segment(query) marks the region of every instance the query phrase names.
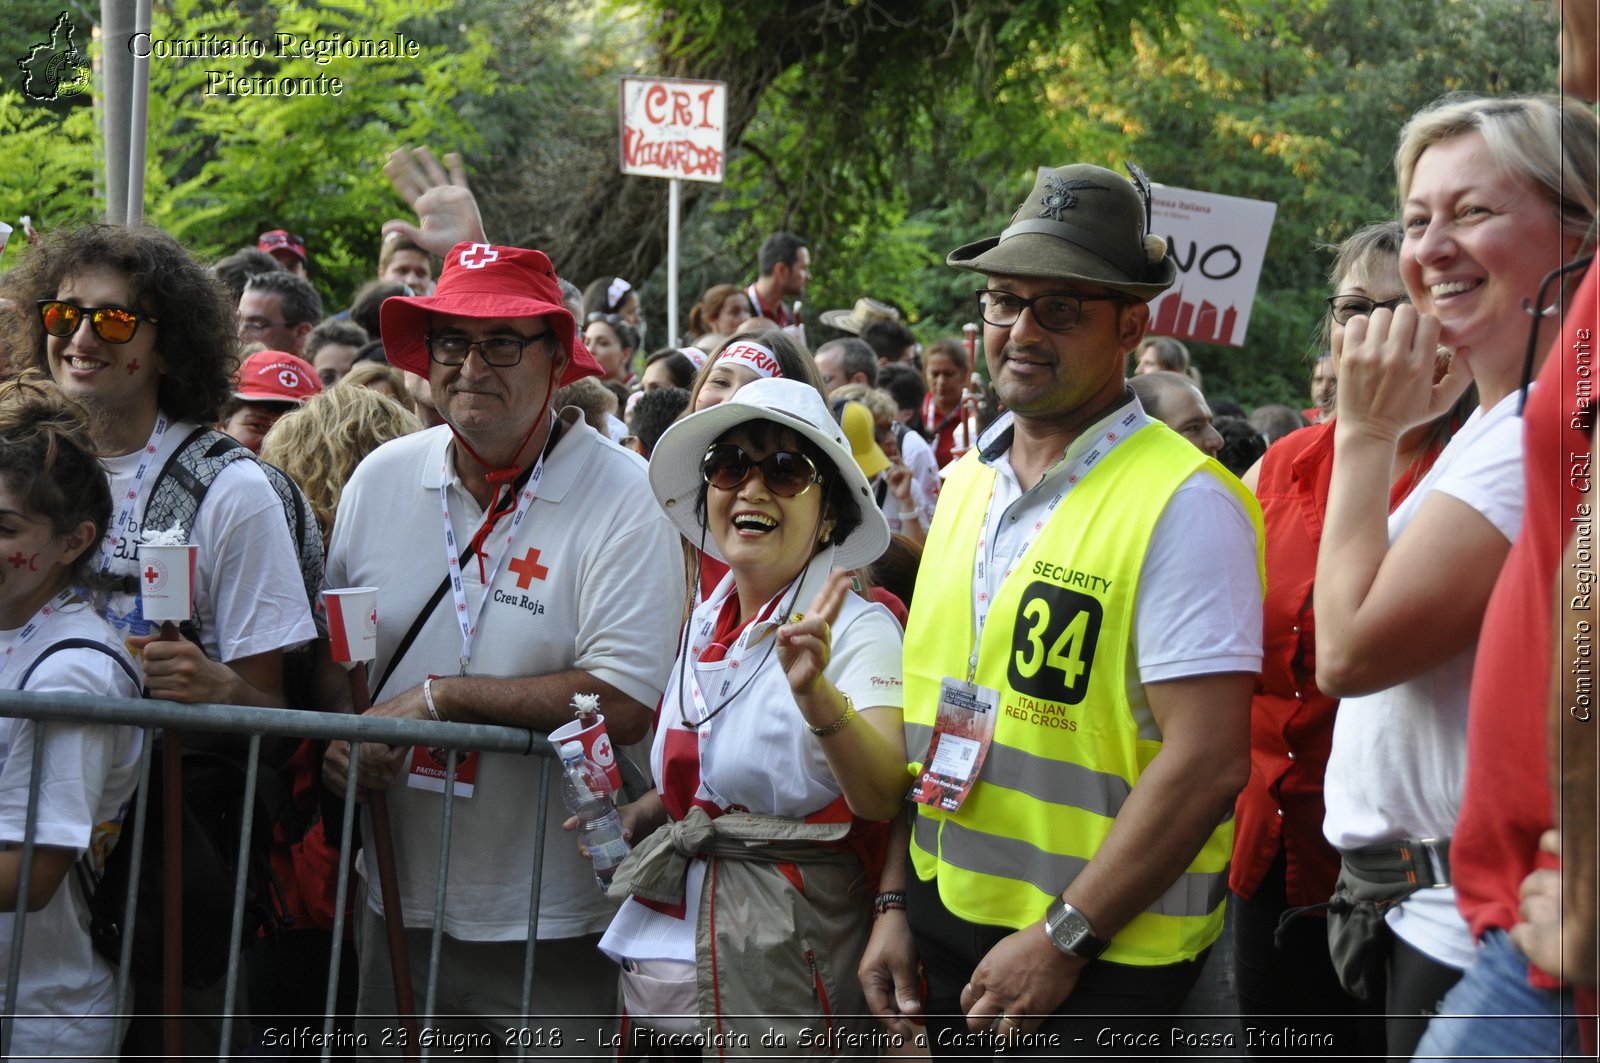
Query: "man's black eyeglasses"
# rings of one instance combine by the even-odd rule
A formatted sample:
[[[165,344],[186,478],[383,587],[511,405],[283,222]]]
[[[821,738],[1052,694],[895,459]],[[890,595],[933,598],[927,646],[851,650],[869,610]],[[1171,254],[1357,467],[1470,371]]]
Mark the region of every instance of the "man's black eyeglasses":
[[[1409,295],[1403,294],[1388,300],[1375,300],[1362,296],[1350,294],[1340,294],[1326,299],[1333,320],[1340,325],[1347,324],[1354,316],[1369,316],[1375,309],[1382,308],[1393,310],[1400,305],[1410,303]]]
[[[1082,318],[1082,303],[1094,301],[1129,302],[1129,297],[1122,295],[1045,294],[1028,300],[1008,291],[981,288],[975,292],[980,303],[980,315],[986,323],[998,327],[1009,327],[1016,323],[1025,309],[1032,311],[1034,321],[1042,329],[1052,332],[1066,332],[1076,327]]]
[[[506,368],[519,364],[527,347],[544,342],[549,339],[551,332],[547,331],[537,336],[525,338],[513,336],[494,336],[474,341],[460,335],[449,335],[441,337],[427,336],[426,340],[431,360],[441,365],[456,366],[463,365],[475,347],[483,361],[491,367]]]

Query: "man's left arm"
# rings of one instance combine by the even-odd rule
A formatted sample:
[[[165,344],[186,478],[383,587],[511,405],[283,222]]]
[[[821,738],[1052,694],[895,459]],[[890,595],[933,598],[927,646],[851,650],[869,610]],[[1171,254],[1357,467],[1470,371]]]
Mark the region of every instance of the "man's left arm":
[[[1249,774],[1249,715],[1255,675],[1226,673],[1147,684],[1145,690],[1163,745],[1129,794],[1095,857],[1064,891],[1062,897],[1091,920],[1097,937],[1109,939],[1150,907],[1181,876],[1232,807]],[[1087,960],[1060,952],[1045,934],[1043,918],[1002,940],[985,956],[971,978],[976,1000],[969,1009],[969,1025],[975,1030],[987,1029],[998,1014],[1048,1016],[1070,995]],[[1024,1033],[1037,1027],[1039,1018],[1020,1023]]]

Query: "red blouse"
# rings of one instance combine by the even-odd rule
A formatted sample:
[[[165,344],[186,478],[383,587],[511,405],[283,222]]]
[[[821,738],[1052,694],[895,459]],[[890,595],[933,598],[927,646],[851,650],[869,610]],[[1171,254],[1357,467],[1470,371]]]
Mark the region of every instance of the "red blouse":
[[[1339,855],[1325,839],[1323,785],[1338,701],[1320,692],[1315,679],[1315,624],[1312,606],[1317,556],[1327,505],[1334,453],[1334,423],[1330,421],[1296,431],[1271,446],[1261,462],[1256,493],[1264,517],[1267,588],[1264,604],[1263,666],[1252,702],[1251,775],[1236,803],[1235,841],[1229,885],[1240,896],[1251,897],[1281,848],[1286,860],[1286,900],[1291,907],[1325,902],[1331,894],[1339,871]],[[1390,510],[1402,500],[1437,458],[1437,448],[1413,465],[1390,492]]]

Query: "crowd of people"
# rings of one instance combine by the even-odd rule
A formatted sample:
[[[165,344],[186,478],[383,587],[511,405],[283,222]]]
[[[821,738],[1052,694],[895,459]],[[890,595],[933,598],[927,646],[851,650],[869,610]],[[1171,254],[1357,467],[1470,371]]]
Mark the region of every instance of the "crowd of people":
[[[687,315],[692,337],[651,349],[637,285],[614,275],[575,287],[542,252],[491,241],[457,158],[397,150],[386,171],[418,217],[385,223],[374,278],[330,316],[314,283],[315,248],[283,228],[210,265],[158,230],[97,225],[45,234],[0,281],[7,377],[0,394],[0,689],[354,712],[351,689],[330,655],[323,588],[380,588],[368,716],[557,730],[586,694],[647,781],[618,800],[629,855],[601,891],[566,810],[540,802],[535,762],[507,753],[466,753],[447,808],[438,749],[305,742],[271,763],[295,792],[298,827],[275,823],[283,925],[248,941],[241,985],[186,984],[188,1050],[214,1055],[222,1000],[238,992],[237,1052],[273,1051],[273,1030],[324,1008],[340,794],[384,795],[397,883],[385,896],[366,823],[339,1002],[356,1055],[396,1055],[397,977],[436,988],[429,1028],[457,1043],[567,1056],[608,1036],[620,1058],[743,1055],[1123,1055],[1196,1046],[1173,1015],[1229,954],[1245,1041],[1206,1043],[1266,1056],[1548,1057],[1594,1051],[1596,786],[1587,676],[1592,584],[1564,591],[1563,572],[1591,573],[1592,342],[1597,328],[1595,111],[1564,96],[1452,97],[1412,115],[1395,150],[1399,214],[1347,234],[1333,259],[1307,408],[1240,409],[1210,398],[1184,344],[1148,334],[1151,302],[1176,283],[1177,263],[1151,224],[1149,178],[1085,163],[1042,169],[1004,230],[949,252],[947,266],[973,275],[975,328],[921,344],[898,306],[867,296],[807,323],[800,303],[817,262],[800,236],[774,233],[745,277],[710,286]],[[135,976],[134,1023],[115,1043],[111,962],[89,938],[88,895],[127,814],[143,738],[136,727],[0,720],[0,907],[32,911],[21,940],[0,916],[0,953],[23,949],[8,1052],[49,1057],[160,1054],[160,984]],[[152,544],[194,546],[192,611],[179,623],[146,616]],[[1595,98],[1595,8],[1564,5],[1564,87]],[[505,1043],[506,1017],[520,1015],[534,867],[540,867],[531,1002],[539,1043]],[[18,849],[35,795],[37,828],[26,876]]]

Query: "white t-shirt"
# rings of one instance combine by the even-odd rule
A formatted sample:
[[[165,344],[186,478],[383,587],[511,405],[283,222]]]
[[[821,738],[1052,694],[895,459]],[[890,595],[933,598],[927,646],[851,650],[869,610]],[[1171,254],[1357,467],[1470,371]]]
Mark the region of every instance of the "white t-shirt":
[[[17,1021],[9,1047],[11,1056],[80,1057],[115,1054],[113,1013],[115,1002],[113,966],[93,950],[87,929],[89,917],[74,870],[70,871],[44,908],[27,916],[18,991]],[[44,782],[40,789],[35,838],[38,844],[94,852],[97,866],[115,842],[128,801],[135,787],[143,732],[135,727],[58,723],[44,725]],[[93,649],[71,648],[46,656],[29,675],[26,690],[138,698],[138,684],[110,656]],[[42,726],[28,719],[0,717],[0,842],[18,846],[24,839],[33,750]],[[0,674],[0,689],[15,690],[43,651],[66,638],[83,638],[105,646],[131,665],[116,633],[88,606],[77,603],[54,613],[13,655]],[[16,918],[9,909],[0,914],[0,990],[3,994]],[[0,652],[14,644],[19,630],[0,632]]]
[[[203,648],[210,659],[225,663],[273,650],[292,649],[316,637],[305,587],[279,496],[255,462],[240,459],[224,467],[208,489],[197,512],[189,541],[199,549],[193,592]],[[170,425],[146,475],[124,542],[113,552],[110,573],[135,579],[139,568],[138,549],[145,509],[161,470],[198,425],[181,420]],[[124,636],[149,634],[155,626],[143,619],[138,593],[112,593],[104,616]],[[114,514],[133,485],[136,469],[145,456],[143,450],[103,460],[109,471]]]
[[[1336,719],[1325,785],[1326,803],[1325,836],[1335,847],[1351,849],[1409,838],[1449,838],[1453,833],[1461,801],[1466,759],[1467,711],[1476,644],[1428,672],[1375,694],[1342,699]],[[1510,542],[1520,530],[1523,500],[1522,427],[1517,413],[1518,393],[1512,393],[1490,410],[1476,410],[1440,455],[1432,469],[1388,519],[1389,541],[1395,543],[1433,491],[1445,493],[1473,507]],[[1463,969],[1474,958],[1471,934],[1456,908],[1454,888],[1418,890],[1387,917],[1398,936],[1439,962]]]
[[[1214,674],[1260,672],[1262,657],[1262,586],[1257,561],[1254,527],[1238,498],[1209,471],[1201,469],[1180,484],[1157,521],[1140,573],[1135,607],[1133,644],[1125,680],[1126,697],[1143,739],[1160,740],[1143,684]],[[986,537],[1000,571],[1044,512],[1083,453],[1097,444],[1109,452],[1140,430],[1155,430],[1159,423],[1149,418],[1134,399],[1078,435],[1057,465],[1025,495],[1009,462],[1009,448],[989,463],[997,471]],[[982,453],[1012,424],[1008,414],[994,423],[978,442]],[[1133,415],[1132,423],[1115,441],[1103,442],[1112,422]]]
[[[803,610],[831,569],[831,550],[812,559],[802,586],[786,588],[770,614],[751,622],[746,637],[719,662],[693,664],[711,643],[718,616],[736,588],[731,572],[696,610],[689,624],[688,648],[675,664],[661,707],[651,759],[651,770],[661,786],[680,780],[667,772],[668,745],[698,735],[698,787],[693,796],[694,803],[770,816],[803,817],[827,807],[842,794],[818,738],[809,732],[772,645],[776,630],[796,608]],[[903,706],[902,635],[899,624],[885,607],[846,593],[838,618],[831,626],[831,654],[824,675],[862,711]],[[681,920],[627,899],[600,945],[613,959],[694,961],[695,921],[706,862],[697,860],[691,862],[684,910],[692,916]],[[717,694],[726,676],[730,687],[725,706]],[[716,712],[699,728],[692,724]]]
[[[685,585],[679,536],[651,499],[643,460],[599,435],[569,407],[560,439],[546,459],[535,499],[517,530],[506,562],[486,589],[475,559],[461,567],[469,613],[489,592],[473,646],[469,674],[525,678],[580,668],[647,706],[657,704],[673,659]],[[329,545],[328,586],[377,586],[380,622],[373,681],[385,672],[398,643],[447,573],[439,485],[453,436],[445,425],[384,444],[361,463],[347,485]],[[489,753],[480,758],[473,796],[455,799],[444,931],[463,940],[526,940],[539,765],[533,757]],[[616,908],[599,890],[564,821],[558,765],[552,765],[538,937],[571,937],[604,930]],[[397,782],[388,792],[398,872],[407,926],[433,925],[442,794]],[[375,700],[384,700],[419,686],[430,675],[458,675],[462,638],[448,590]],[[451,466],[444,478],[459,551],[486,517]],[[489,539],[489,561],[511,522],[506,517]],[[369,889],[373,910],[381,911],[380,890]]]

